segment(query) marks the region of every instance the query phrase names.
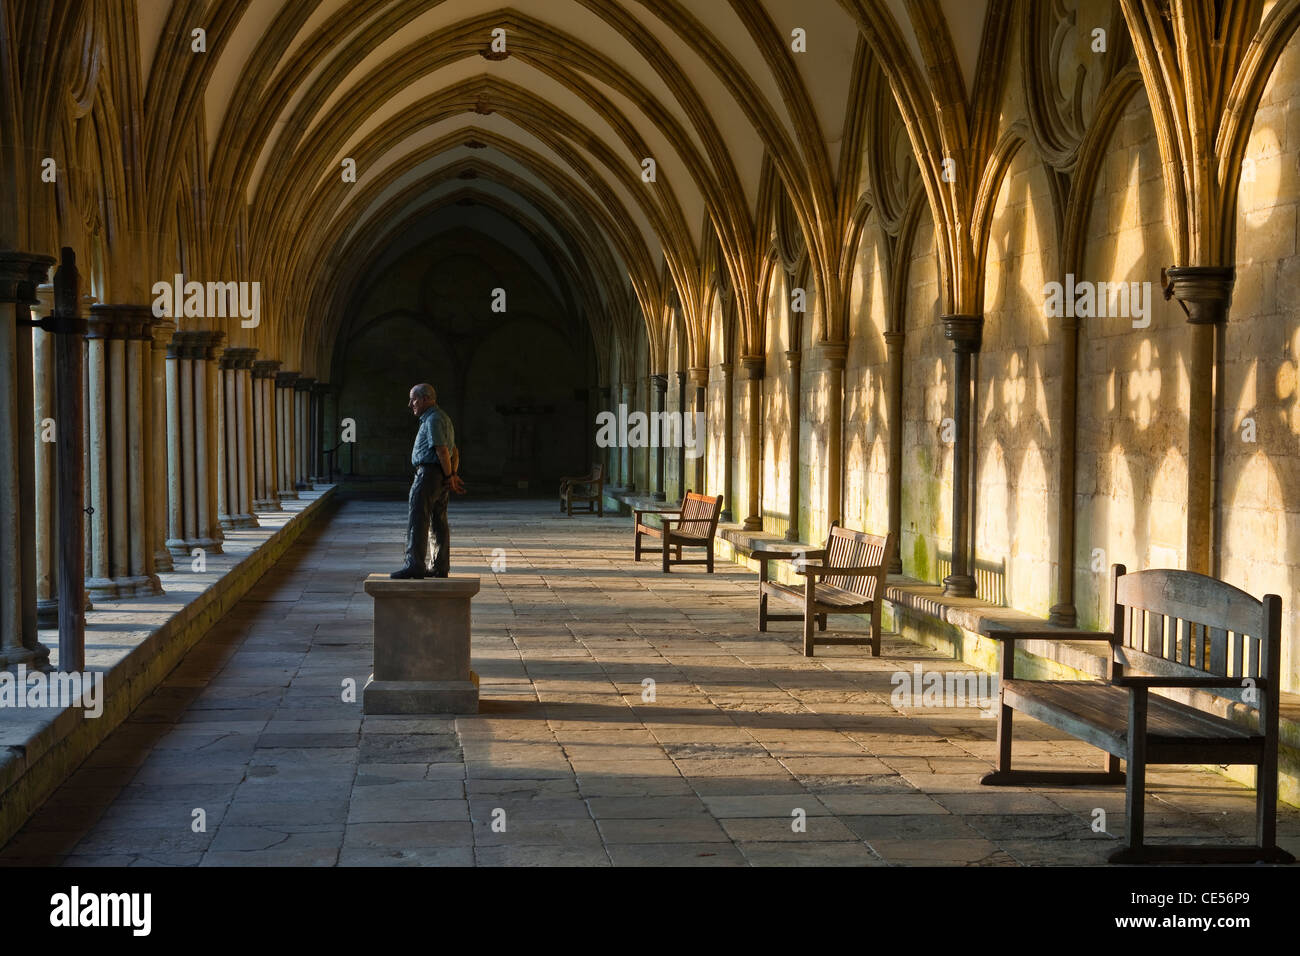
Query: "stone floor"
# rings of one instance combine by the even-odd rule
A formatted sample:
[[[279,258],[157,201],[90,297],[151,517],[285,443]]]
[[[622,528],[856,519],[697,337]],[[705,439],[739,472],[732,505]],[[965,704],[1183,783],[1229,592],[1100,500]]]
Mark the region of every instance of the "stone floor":
[[[453,503],[453,575],[482,575],[484,587],[474,602],[474,661],[482,680],[482,712],[469,718],[365,718],[345,685],[363,686],[370,670],[372,603],[361,587],[366,573],[397,567],[405,505],[353,501],[313,528],[0,852],[3,864],[136,865],[994,865],[1100,863],[1123,831],[1122,788],[990,789],[977,784],[994,756],[994,724],[973,707],[897,709],[889,702],[896,671],[965,669],[887,634],[881,659],[858,647],[825,647],[814,660],[799,655],[796,623],[756,631],[755,575],[734,565],[679,569],[665,578],[654,562],[632,563],[629,518],[563,518],[541,503]],[[1250,837],[1254,792],[1195,767],[1152,769],[1147,829],[1155,840],[1174,836],[1216,841]],[[1017,727],[1017,763],[1062,769],[1098,761],[1096,752],[1024,717]],[[1280,843],[1300,856],[1300,810],[1279,812]]]

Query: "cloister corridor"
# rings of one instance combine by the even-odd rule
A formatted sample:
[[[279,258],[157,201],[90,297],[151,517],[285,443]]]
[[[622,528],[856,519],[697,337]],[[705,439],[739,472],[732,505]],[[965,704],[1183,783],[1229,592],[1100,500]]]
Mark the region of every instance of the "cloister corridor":
[[[348,677],[362,687],[371,668],[373,602],[360,586],[368,572],[389,570],[399,556],[405,521],[404,504],[347,499],[326,511],[2,849],[3,865],[140,866],[703,865],[989,866],[1100,864],[1124,833],[1123,787],[981,788],[978,778],[992,768],[994,724],[978,708],[892,707],[893,673],[964,667],[887,632],[881,658],[855,647],[822,647],[812,659],[801,656],[796,623],[757,632],[755,574],[723,560],[713,575],[691,567],[663,576],[655,562],[633,563],[628,517],[563,517],[546,501],[465,501],[452,507],[453,576],[479,575],[483,588],[473,601],[473,664],[482,681],[480,713],[455,717],[368,717],[340,691]],[[1159,766],[1149,770],[1147,811],[1149,837],[1221,842],[1251,836],[1255,793],[1205,769]],[[1021,766],[1060,769],[1094,759],[1086,745],[1022,718],[1015,753]],[[1279,805],[1279,845],[1300,854],[1300,810]],[[205,813],[205,832],[192,828],[196,808]],[[1105,812],[1104,832],[1094,830],[1098,808]]]

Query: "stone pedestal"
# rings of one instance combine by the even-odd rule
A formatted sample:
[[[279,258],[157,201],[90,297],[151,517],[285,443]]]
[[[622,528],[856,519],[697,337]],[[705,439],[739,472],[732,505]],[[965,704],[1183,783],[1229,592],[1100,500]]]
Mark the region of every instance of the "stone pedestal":
[[[458,577],[439,579],[393,580],[386,575],[374,574],[365,579],[365,590],[375,601],[374,638],[374,672],[363,693],[363,712],[367,714],[462,714],[478,712],[478,679],[470,667],[471,599],[480,589],[479,577]]]

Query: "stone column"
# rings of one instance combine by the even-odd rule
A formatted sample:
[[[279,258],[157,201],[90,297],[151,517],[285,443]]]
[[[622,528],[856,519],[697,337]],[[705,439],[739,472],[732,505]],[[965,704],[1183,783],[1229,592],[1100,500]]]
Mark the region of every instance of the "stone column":
[[[708,367],[690,368],[689,377],[692,388],[692,398],[690,410],[691,423],[690,428],[694,430],[696,421],[702,424],[694,434],[695,446],[694,453],[696,457],[691,461],[690,478],[692,486],[700,493],[706,493],[707,475],[706,467],[707,457],[707,396],[709,372]],[[683,420],[683,453],[685,454],[685,436],[687,432],[686,413],[684,409]]]
[[[255,461],[254,478],[255,482],[253,507],[257,511],[278,511],[282,509],[278,494],[278,469],[275,406],[275,376],[282,363],[272,360],[254,361],[252,371],[254,390],[254,441]]]
[[[884,334],[887,349],[888,363],[887,399],[889,464],[888,497],[889,531],[895,535],[895,541],[901,541],[902,510],[901,499],[903,444],[903,369],[905,332],[892,329]],[[894,549],[889,569],[889,573],[902,573],[901,546]]]
[[[608,485],[616,488],[617,474],[617,451],[616,444],[603,449],[597,448],[597,458],[602,461]],[[598,405],[597,412],[609,410],[617,412],[610,408],[611,388],[606,385],[598,386]]]
[[[1178,298],[1190,325],[1191,346],[1187,372],[1190,387],[1188,461],[1188,491],[1186,543],[1186,570],[1218,576],[1221,544],[1220,503],[1224,429],[1223,416],[1223,337],[1236,274],[1233,267],[1173,267],[1166,270],[1168,285],[1164,294]]]
[[[177,331],[167,350],[168,424],[172,446],[169,450],[169,525],[167,545],[174,557],[189,558],[196,547],[208,553],[221,553],[221,538],[216,516],[216,472],[214,363],[218,346],[225,333],[206,331]]]
[[[150,368],[150,413],[146,436],[150,449],[150,476],[147,499],[152,510],[150,525],[150,538],[154,556],[154,567],[157,572],[170,572],[174,570],[171,552],[168,548],[170,518],[169,467],[175,435],[169,425],[169,405],[167,349],[176,328],[175,322],[165,318],[155,318],[152,324],[149,354]]]
[[[1058,444],[1058,493],[1056,581],[1056,601],[1049,611],[1049,623],[1063,627],[1077,627],[1078,618],[1073,596],[1075,561],[1075,480],[1077,449],[1077,361],[1079,320],[1068,316],[1060,320],[1062,349],[1061,364],[1061,411],[1060,440]]]
[[[157,594],[162,590],[155,571],[149,514],[148,481],[152,462],[149,453],[146,413],[149,396],[144,379],[153,375],[145,343],[151,340],[154,320],[149,306],[120,304],[98,304],[91,306],[87,334],[90,358],[89,408],[91,423],[91,513],[89,517],[93,562],[86,585],[92,598],[117,598]]]
[[[739,513],[735,506],[733,480],[734,409],[733,386],[733,363],[729,361],[722,364],[724,400],[723,479],[724,506],[719,519],[728,522],[734,521],[734,516]]]
[[[253,396],[253,381],[251,371],[257,352],[255,348],[241,348],[235,371],[237,414],[236,428],[238,439],[236,450],[237,464],[239,513],[235,516],[241,527],[259,527],[253,508],[254,462],[254,431],[252,406]]]
[[[235,348],[226,350],[221,357],[219,369],[221,425],[219,437],[219,478],[218,520],[223,529],[257,527],[257,522],[251,511],[250,448],[248,397],[251,392],[248,371],[252,364],[251,349]]]
[[[800,436],[801,394],[801,351],[788,349],[785,354],[788,365],[788,399],[788,501],[789,521],[785,536],[786,541],[794,542],[799,540]]]
[[[312,387],[311,398],[311,463],[311,479],[314,484],[328,484],[324,459],[325,440],[325,410],[326,398],[330,387],[328,383],[318,382]]]
[[[666,405],[666,394],[668,383],[668,376],[664,372],[651,375],[654,399],[654,413],[650,424],[655,461],[654,466],[655,472],[653,496],[654,501],[664,501],[666,497],[665,490],[665,450],[662,445],[662,426]]]
[[[49,661],[49,650],[38,641],[37,602],[35,451],[30,432],[35,414],[32,339],[30,307],[39,302],[36,289],[45,279],[54,261],[53,257],[0,250],[0,669],[24,663],[30,667],[44,666]]]
[[[678,370],[675,374],[676,379],[677,403],[682,426],[678,437],[681,443],[677,450],[677,501],[683,500],[688,487],[686,483],[687,479],[684,439],[686,420],[689,410],[687,400],[687,385],[689,376],[687,370]],[[702,489],[698,488],[688,489],[702,493]]]
[[[825,368],[825,393],[828,406],[827,425],[827,463],[826,522],[828,527],[833,522],[842,522],[843,430],[843,374],[846,363],[847,342],[821,342],[818,349]]]
[[[278,476],[278,496],[281,501],[298,498],[296,487],[296,434],[293,403],[294,385],[299,372],[277,372],[275,380],[276,450],[279,463]]]
[[[747,484],[748,512],[743,525],[744,530],[761,531],[763,527],[761,511],[761,490],[762,383],[765,374],[766,360],[762,355],[742,356],[742,363],[748,383],[747,392],[748,403],[747,442],[748,474]]]
[[[195,436],[198,485],[197,490],[199,496],[196,510],[199,518],[200,539],[197,545],[210,553],[221,553],[223,536],[217,516],[218,441],[220,417],[217,405],[219,399],[217,360],[223,351],[224,331],[204,331],[198,346],[194,367],[195,395]]]
[[[942,315],[945,337],[953,342],[954,360],[954,415],[956,435],[953,454],[952,571],[944,580],[944,593],[949,596],[971,597],[975,595],[976,583],[971,571],[970,536],[970,481],[973,450],[971,446],[971,420],[972,414],[971,391],[971,357],[979,351],[982,340],[983,317],[974,315]]]
[[[622,466],[621,482],[628,491],[635,491],[635,480],[632,463],[632,448],[623,446],[620,451]],[[626,406],[627,412],[630,416],[633,409],[634,395],[634,385],[625,381],[621,386],[622,403]]]
[[[295,412],[296,458],[296,474],[295,489],[300,490],[312,490],[310,407],[312,390],[316,379],[309,377],[300,377],[295,381],[293,397]]]
[[[58,582],[56,452],[58,433],[56,406],[55,333],[36,327],[33,331],[33,376],[35,389],[34,428],[36,555],[37,622],[39,628],[54,628],[58,622]],[[53,314],[54,286],[47,283],[36,289],[39,302],[30,309],[34,318],[40,322]]]

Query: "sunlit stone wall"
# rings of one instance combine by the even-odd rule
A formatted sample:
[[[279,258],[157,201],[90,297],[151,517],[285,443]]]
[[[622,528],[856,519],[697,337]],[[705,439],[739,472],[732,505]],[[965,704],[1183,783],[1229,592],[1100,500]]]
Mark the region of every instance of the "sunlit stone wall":
[[[1045,616],[1054,602],[1054,573],[1059,505],[1058,451],[1060,438],[1060,320],[1045,316],[1043,288],[1048,278],[1056,279],[1058,256],[1050,194],[1045,172],[1030,148],[1022,147],[1003,181],[990,229],[985,278],[985,324],[976,380],[974,529],[975,533],[974,571],[979,596]]]
[[[952,444],[942,440],[948,429],[943,421],[953,413],[951,346],[943,337],[938,267],[932,225],[927,221],[919,227],[911,249],[902,253],[910,261],[904,317],[903,428],[902,452],[903,468],[900,551],[904,573],[922,580],[938,581],[940,555],[951,555]]]
[[[1150,327],[1137,329],[1127,316],[1081,320],[1078,385],[1078,455],[1076,473],[1076,602],[1082,626],[1102,628],[1109,624],[1108,594],[1109,566],[1117,561],[1133,568],[1186,567],[1188,409],[1187,353],[1189,338],[1185,315],[1175,302],[1165,302],[1159,291],[1160,269],[1175,262],[1165,212],[1160,158],[1146,98],[1140,92],[1130,103],[1116,129],[1099,177],[1088,227],[1082,278],[1091,281],[1151,282]]]
[[[885,249],[879,227],[872,218],[866,226],[858,245],[849,305],[850,335],[844,378],[844,467],[843,504],[844,523],[847,527],[883,535],[889,531],[888,490],[889,465],[888,388],[887,352],[884,336],[887,323],[887,277],[884,264]]]
[[[1300,51],[1293,40],[1279,62],[1256,114],[1242,172],[1237,215],[1236,282],[1225,334],[1226,344],[1221,576],[1254,594],[1276,593],[1282,596],[1284,689],[1300,693],[1300,311],[1300,257],[1297,253],[1297,199],[1300,189]]]

